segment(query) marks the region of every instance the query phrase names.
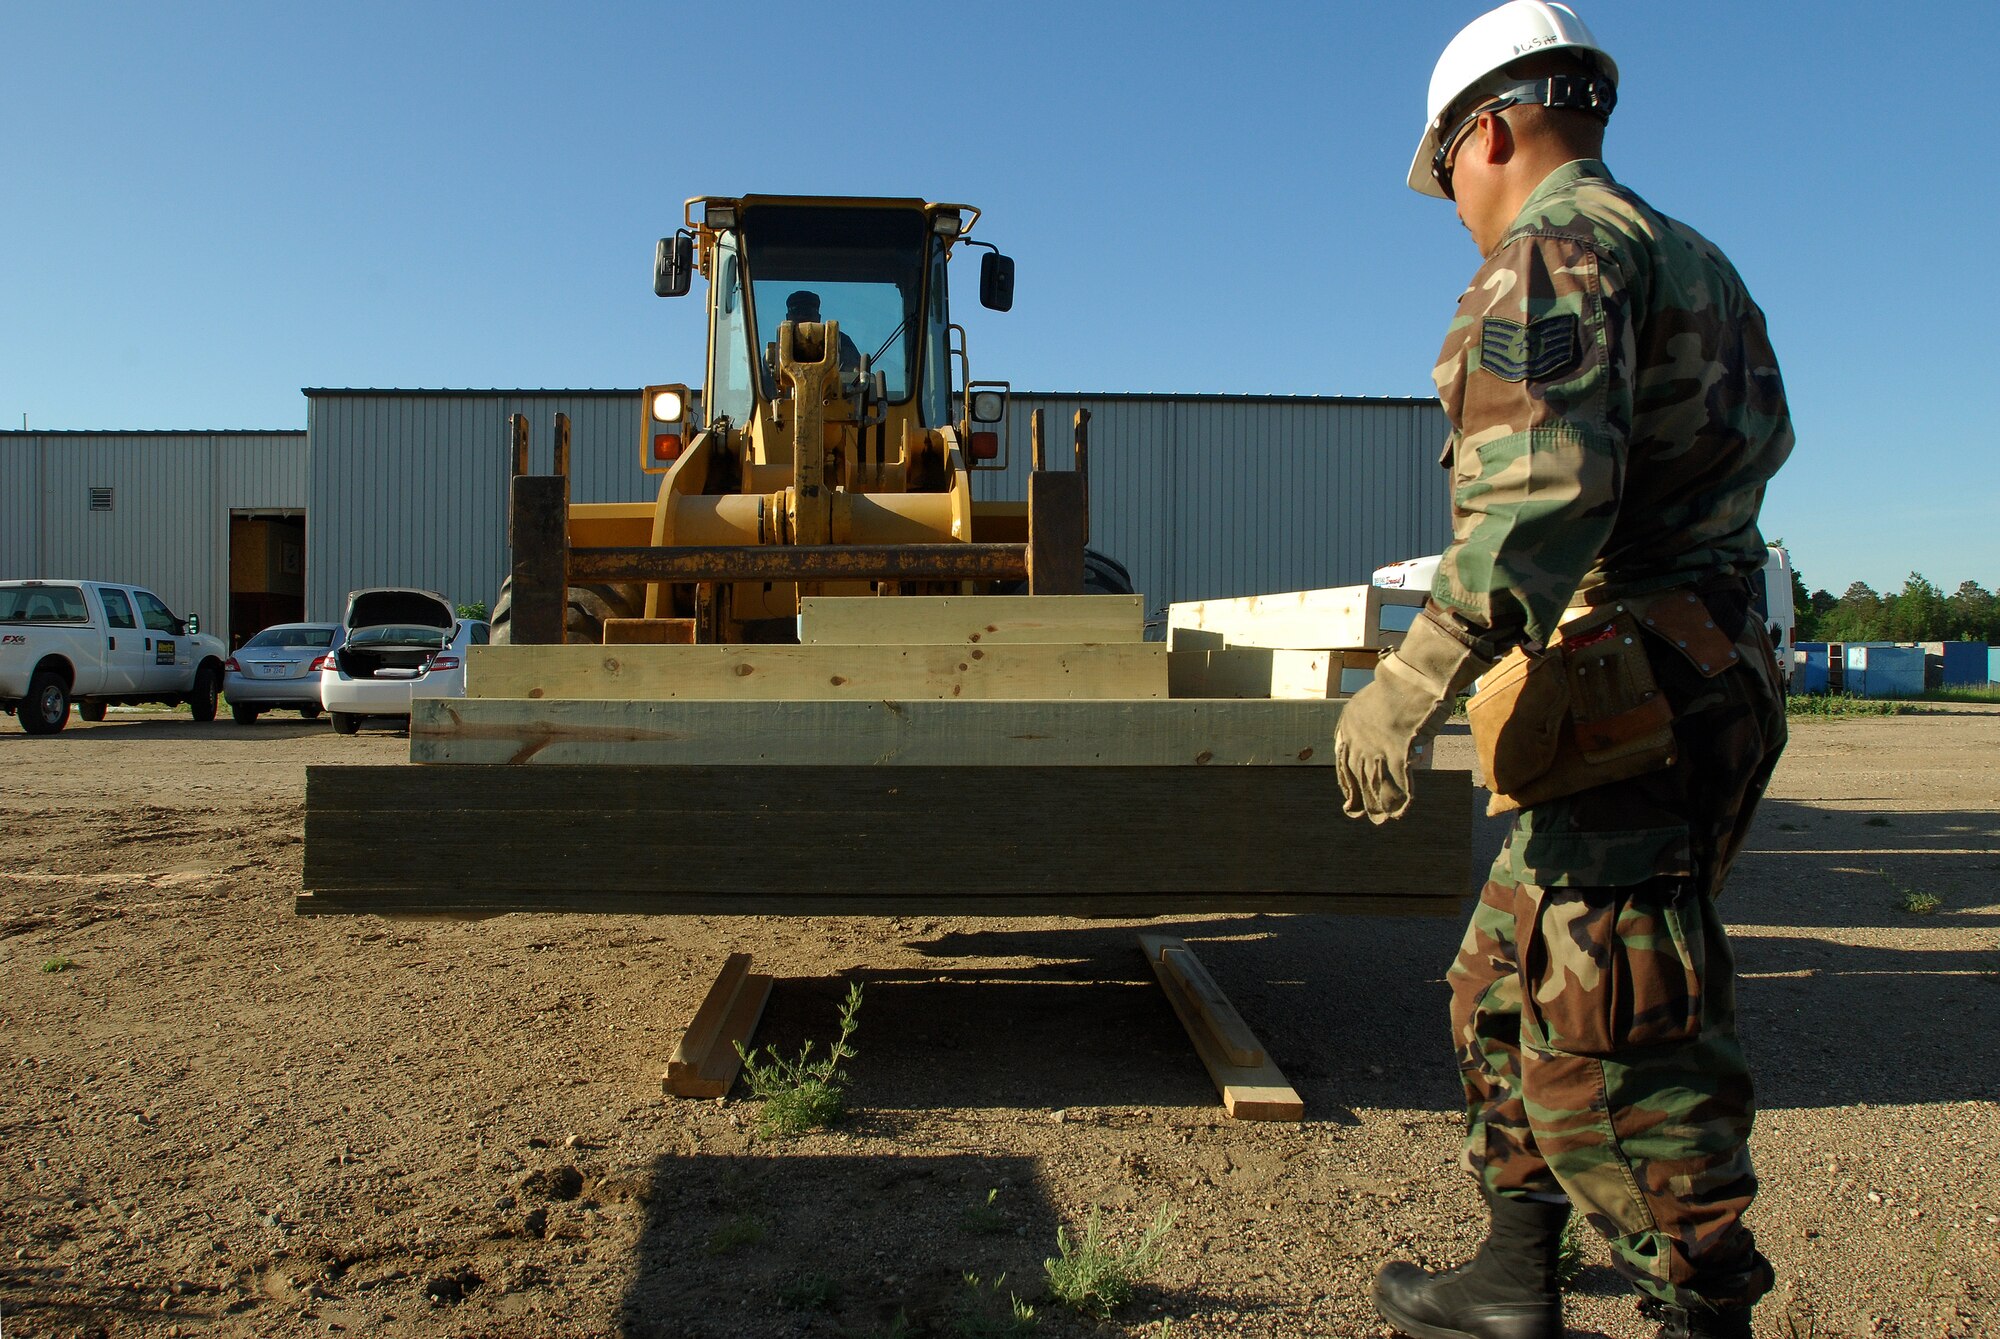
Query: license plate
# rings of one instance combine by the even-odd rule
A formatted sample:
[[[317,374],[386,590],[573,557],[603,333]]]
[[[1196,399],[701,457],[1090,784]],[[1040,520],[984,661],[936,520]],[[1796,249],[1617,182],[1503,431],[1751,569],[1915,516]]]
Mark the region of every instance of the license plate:
[[[259,677],[274,678],[288,677],[292,667],[285,663],[253,662],[253,667]]]

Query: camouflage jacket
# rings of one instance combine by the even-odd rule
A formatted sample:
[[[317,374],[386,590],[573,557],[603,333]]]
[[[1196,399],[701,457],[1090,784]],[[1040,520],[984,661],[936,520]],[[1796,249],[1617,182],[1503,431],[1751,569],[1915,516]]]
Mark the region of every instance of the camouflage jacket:
[[[1436,573],[1431,600],[1465,636],[1499,652],[1526,640],[1545,641],[1578,590],[1595,601],[1758,568],[1766,554],[1756,521],[1767,482],[1788,456],[1793,439],[1782,383],[1761,313],[1723,253],[1691,229],[1653,210],[1593,159],[1560,166],[1541,183],[1461,299],[1433,375],[1453,429],[1444,455],[1453,472],[1454,539]]]

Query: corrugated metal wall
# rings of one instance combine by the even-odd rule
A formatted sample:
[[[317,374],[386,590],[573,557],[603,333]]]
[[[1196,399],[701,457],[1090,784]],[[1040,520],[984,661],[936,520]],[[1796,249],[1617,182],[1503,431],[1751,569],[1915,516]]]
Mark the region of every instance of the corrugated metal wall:
[[[1092,546],[1125,563],[1154,612],[1175,601],[1363,583],[1384,563],[1441,551],[1451,538],[1447,482],[1435,462],[1449,427],[1436,401],[1292,397],[1160,396],[1016,393],[1005,430],[1009,469],[975,476],[976,497],[1022,498],[1030,459],[1030,415],[1041,408],[1052,468],[1070,468],[1073,413],[1089,409]]]
[[[307,512],[307,618],[338,618],[348,591],[372,584],[435,588],[455,602],[491,601],[505,572],[509,414],[530,417],[536,470],[549,469],[554,413],[570,415],[576,501],[641,500],[657,488],[638,468],[638,391],[308,391],[307,433],[0,433],[0,576],[84,576],[149,584],[178,609],[227,627],[229,512],[255,510]],[[1025,393],[1014,396],[1006,429],[1010,469],[975,477],[980,498],[1022,498],[1029,464],[1029,413],[1044,409],[1053,467],[1069,468],[1070,417],[1079,406],[1091,410],[1093,546],[1124,562],[1153,610],[1179,600],[1363,582],[1379,564],[1441,550],[1450,537],[1445,484],[1434,463],[1446,424],[1434,401]],[[90,487],[114,488],[113,512],[88,512]]]
[[[977,476],[974,491],[982,498],[1022,498],[1030,459],[1029,415],[1045,409],[1053,467],[1068,468],[1071,415],[1079,406],[1091,410],[1093,545],[1125,563],[1153,609],[1177,600],[1366,582],[1377,565],[1441,550],[1451,537],[1445,483],[1434,462],[1447,425],[1435,401],[1289,397],[1066,395],[1015,394],[1007,426],[1010,469]],[[534,431],[535,469],[547,469],[554,413],[570,414],[576,501],[651,498],[658,485],[637,466],[639,400],[637,391],[424,392],[308,390],[312,511],[308,535],[308,617],[338,617],[346,592],[363,585],[407,584],[436,589],[456,602],[491,600],[506,567],[507,416],[527,413]]]
[[[639,391],[365,391],[307,390],[311,510],[307,540],[307,617],[339,619],[347,592],[364,586],[405,585],[434,590],[456,603],[492,602],[508,567],[505,534],[511,464],[507,420],[516,411],[528,416],[532,434],[532,467],[537,473],[551,469],[554,414],[566,413],[572,423],[572,498],[579,502],[637,500],[654,496],[658,482],[638,469]]]
[[[226,637],[229,615],[229,521],[232,510],[302,513],[307,507],[306,434],[299,432],[213,432],[112,433],[0,431],[0,578],[65,577],[135,583],[156,591],[178,614],[199,613],[207,630]],[[112,510],[93,513],[89,507],[92,488],[112,488]]]

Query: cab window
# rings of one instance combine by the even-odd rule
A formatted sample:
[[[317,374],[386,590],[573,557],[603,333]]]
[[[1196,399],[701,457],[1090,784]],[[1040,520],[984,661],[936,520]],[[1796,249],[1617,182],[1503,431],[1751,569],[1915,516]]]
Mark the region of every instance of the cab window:
[[[172,635],[180,635],[178,622],[172,613],[158,598],[143,590],[134,590],[133,595],[137,603],[144,627],[150,631]]]
[[[136,625],[131,605],[123,591],[101,588],[99,592],[105,608],[108,627],[114,628],[135,629]]]

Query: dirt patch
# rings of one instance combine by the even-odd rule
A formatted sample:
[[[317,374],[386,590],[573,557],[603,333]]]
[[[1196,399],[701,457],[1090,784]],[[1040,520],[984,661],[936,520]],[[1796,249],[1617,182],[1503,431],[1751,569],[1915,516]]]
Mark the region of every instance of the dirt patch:
[[[0,1034],[8,1081],[0,1087],[0,1324],[12,1335],[818,1335],[964,1332],[967,1311],[1018,1290],[1055,1334],[1378,1335],[1366,1283],[1384,1259],[1457,1260],[1478,1237],[1477,1197],[1454,1165],[1459,1125],[1441,982],[1460,928],[1447,921],[1253,916],[1149,921],[510,917],[475,923],[296,918],[304,764],[402,758],[402,737],[272,720],[247,728],[120,712],[43,740],[0,727]],[[1786,1310],[1824,1335],[2000,1333],[2000,709],[1967,706],[1941,715],[1801,724],[1725,905],[1738,943],[1743,1028],[1760,1083],[1758,1235],[1782,1279],[1759,1324],[1774,1335]],[[665,1102],[657,1076],[722,955],[735,948],[780,979],[759,1040],[785,1047],[830,1035],[849,978],[866,989],[846,1125],[788,1141],[758,1139],[752,1101]],[[1137,950],[1136,928],[1187,936],[1307,1100],[1308,1122],[1290,1127],[1229,1122]],[[1119,1240],[1133,1240],[1163,1207],[1178,1213],[1159,1276],[1104,1329],[1038,1296],[1057,1230],[1098,1210]],[[1648,1334],[1597,1245],[1567,1316],[1577,1334]],[[1928,915],[1896,909],[1912,890],[1939,899]],[[1470,765],[1463,735],[1452,735],[1443,764]]]

